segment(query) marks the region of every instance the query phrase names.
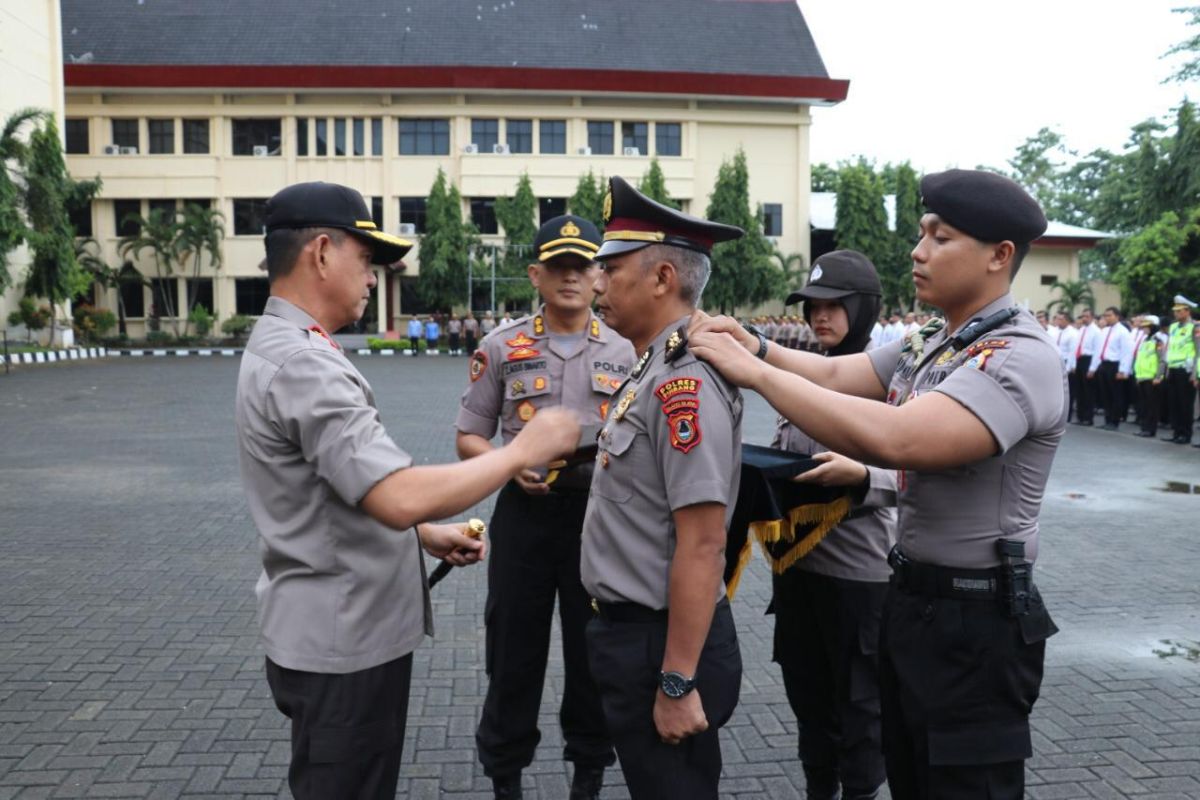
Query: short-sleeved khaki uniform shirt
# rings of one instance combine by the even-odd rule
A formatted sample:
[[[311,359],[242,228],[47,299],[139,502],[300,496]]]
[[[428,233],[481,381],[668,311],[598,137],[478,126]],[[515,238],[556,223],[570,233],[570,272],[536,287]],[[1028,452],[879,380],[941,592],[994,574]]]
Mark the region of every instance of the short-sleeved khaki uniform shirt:
[[[998,454],[982,460],[940,472],[899,471],[897,477],[899,517],[898,542],[905,554],[916,561],[961,568],[990,568],[1001,563],[994,544],[1000,538],[1023,541],[1027,560],[1036,560],[1038,545],[1038,516],[1054,455],[1065,430],[1067,411],[1066,380],[1057,351],[1031,313],[1025,311],[958,351],[945,328],[927,339],[920,357],[913,349],[902,353],[906,339],[898,340],[867,352],[882,384],[887,385],[887,403],[897,406],[928,392],[937,391],[959,402],[988,428],[998,445]],[[985,319],[1014,305],[1012,295],[1006,294],[979,311],[973,319]]]
[[[374,520],[358,507],[363,497],[383,478],[413,462],[385,433],[370,385],[307,312],[280,298],[271,297],[250,337],[241,362],[236,399],[236,425],[241,471],[249,508],[260,535],[263,570],[257,586],[261,629],[267,656],[282,667],[319,673],[348,673],[380,665],[412,652],[424,636],[432,633],[432,617],[419,541],[414,532],[394,530]]]
[[[669,571],[677,540],[673,512],[691,505],[712,502],[726,505],[726,527],[732,515],[740,482],[742,397],[720,374],[687,351],[683,337],[688,317],[667,326],[651,344],[629,378],[613,397],[613,404],[601,433],[582,539],[581,579],[591,596],[603,602],[632,602],[654,609],[668,608]],[[715,587],[714,604],[724,596],[724,586]]]

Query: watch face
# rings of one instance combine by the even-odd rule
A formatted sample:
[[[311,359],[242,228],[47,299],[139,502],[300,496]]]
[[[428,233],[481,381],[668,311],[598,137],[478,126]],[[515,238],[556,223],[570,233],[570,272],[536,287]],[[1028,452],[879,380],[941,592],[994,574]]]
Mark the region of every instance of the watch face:
[[[671,698],[679,698],[686,694],[691,688],[692,682],[679,673],[673,672],[664,672],[661,677],[661,686],[664,693]]]

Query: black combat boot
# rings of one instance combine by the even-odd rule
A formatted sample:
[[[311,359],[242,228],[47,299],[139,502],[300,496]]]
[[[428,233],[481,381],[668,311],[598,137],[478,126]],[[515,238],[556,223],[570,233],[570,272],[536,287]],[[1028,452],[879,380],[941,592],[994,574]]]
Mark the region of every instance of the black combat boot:
[[[569,796],[569,800],[598,800],[603,783],[604,767],[593,768],[585,767],[576,767],[573,778]]]
[[[508,775],[500,776],[496,776],[492,778],[494,794],[495,800],[522,800],[523,796],[521,786],[521,776],[519,772]]]

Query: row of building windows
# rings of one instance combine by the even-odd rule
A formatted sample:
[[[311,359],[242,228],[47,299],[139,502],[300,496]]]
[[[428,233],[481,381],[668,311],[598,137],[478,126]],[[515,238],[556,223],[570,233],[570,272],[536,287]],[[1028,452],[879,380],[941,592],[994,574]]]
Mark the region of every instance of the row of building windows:
[[[346,118],[300,117],[295,120],[297,157],[360,156],[381,156],[383,152],[383,118]],[[502,151],[521,154],[540,154],[565,154],[567,150],[567,121],[521,119],[472,118],[470,145],[481,154]],[[625,155],[650,155],[651,129],[654,135],[654,155],[668,157],[682,155],[682,123],[673,122],[619,122],[609,121],[587,121],[587,154],[612,155],[618,152]],[[450,155],[450,120],[443,118],[405,118],[397,120],[399,155]],[[283,119],[275,118],[232,119],[232,154],[236,156],[281,156]],[[146,119],[147,151],[152,154],[172,154],[176,153],[177,119]],[[111,147],[122,153],[142,153],[140,118],[112,118],[111,123]],[[183,154],[210,154],[210,119],[181,119]],[[70,154],[90,153],[89,120],[69,117],[66,121],[66,151]]]
[[[166,317],[171,310],[179,318],[185,317],[189,308],[202,306],[211,312],[215,312],[214,285],[212,278],[189,278],[184,281],[182,297],[180,291],[180,282],[175,278],[141,278],[131,264],[126,264],[121,274],[126,277],[119,282],[117,289],[123,315],[127,318]],[[235,294],[235,313],[256,316],[261,314],[269,295],[269,286],[266,277],[234,278]]]
[[[211,200],[141,199],[119,199],[113,201],[116,236],[132,236],[138,233],[137,216],[148,218],[154,212],[173,213],[182,209],[184,204],[195,204],[210,208]],[[265,222],[266,198],[239,198],[233,200],[232,235],[261,235]],[[482,234],[499,234],[499,228],[495,213],[495,198],[487,197],[468,199],[470,218]],[[426,234],[426,197],[399,197],[399,220],[402,225],[412,225],[416,234]],[[762,207],[764,233],[768,236],[781,236],[783,227],[782,203],[764,203]],[[567,197],[545,197],[538,200],[539,223],[567,213]],[[78,236],[93,236],[91,208],[86,206],[70,218]],[[383,229],[383,197],[368,197],[368,201],[375,224]]]

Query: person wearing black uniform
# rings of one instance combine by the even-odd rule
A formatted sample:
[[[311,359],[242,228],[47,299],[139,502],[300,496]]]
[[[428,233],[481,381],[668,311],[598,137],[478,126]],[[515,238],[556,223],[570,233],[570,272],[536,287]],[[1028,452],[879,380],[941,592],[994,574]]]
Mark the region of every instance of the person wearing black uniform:
[[[827,534],[817,547],[773,579],[774,659],[780,664],[787,697],[799,724],[799,756],[805,772],[807,798],[820,800],[852,800],[874,799],[885,777],[881,739],[878,642],[882,612],[891,571],[886,558],[896,538],[896,472],[866,465],[829,451],[781,415],[772,447],[811,455],[823,464],[795,479],[824,486],[851,486],[855,506],[849,517]],[[787,297],[787,304],[803,300],[803,315],[827,357],[865,351],[881,304],[881,286],[875,267],[866,256],[850,249],[823,254],[814,264],[807,286]]]

